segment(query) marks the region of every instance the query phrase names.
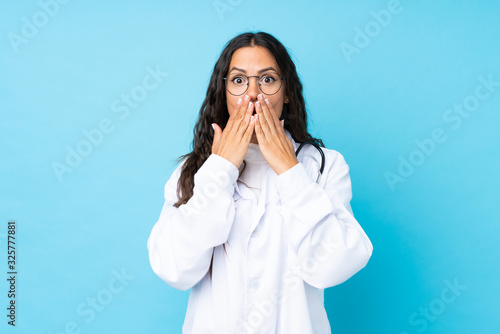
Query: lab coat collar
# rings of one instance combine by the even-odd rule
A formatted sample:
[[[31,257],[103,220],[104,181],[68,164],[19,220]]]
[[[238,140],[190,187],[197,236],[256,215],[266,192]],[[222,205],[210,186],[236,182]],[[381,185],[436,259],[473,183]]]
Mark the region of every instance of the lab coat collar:
[[[265,181],[262,187],[256,209],[252,211],[249,224],[245,228],[245,234],[248,242],[251,237],[251,234],[255,229],[265,212],[268,205],[279,205],[279,194],[276,185],[276,181],[277,173],[266,163],[267,167],[265,175]],[[240,205],[244,202],[255,199],[253,192],[242,183],[236,182],[234,198],[236,207]],[[295,152],[299,145],[293,139],[289,131],[285,129],[285,133],[293,145]],[[242,169],[240,166],[240,173]]]
[[[278,196],[277,190],[274,182],[277,175],[269,165],[266,171],[266,181],[263,186],[263,189],[261,189],[261,199],[259,199],[258,212],[259,217],[264,213],[265,205]],[[253,195],[249,189],[242,185],[236,182],[235,192],[241,197],[245,199],[254,199]],[[295,142],[290,133],[287,129],[284,129],[286,135],[290,140],[294,147],[294,151],[296,150],[299,144]],[[240,168],[241,173],[242,168]]]

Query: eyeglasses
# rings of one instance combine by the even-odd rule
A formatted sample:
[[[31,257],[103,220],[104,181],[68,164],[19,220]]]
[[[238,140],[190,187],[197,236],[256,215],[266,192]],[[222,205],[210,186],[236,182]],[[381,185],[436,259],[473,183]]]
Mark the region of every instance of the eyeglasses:
[[[247,76],[243,74],[239,73],[233,73],[228,76],[224,78],[226,88],[230,94],[237,96],[244,94],[247,90],[249,85],[249,78],[254,77],[258,78],[258,85],[261,92],[267,95],[272,95],[277,93],[280,89],[282,85],[282,81],[285,80],[285,77],[280,77],[278,73],[274,72],[269,72],[259,76]]]

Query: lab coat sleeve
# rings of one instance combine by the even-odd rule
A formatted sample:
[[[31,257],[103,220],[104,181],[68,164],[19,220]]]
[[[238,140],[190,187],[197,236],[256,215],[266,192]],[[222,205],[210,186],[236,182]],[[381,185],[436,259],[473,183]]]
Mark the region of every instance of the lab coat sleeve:
[[[235,210],[233,197],[235,184],[239,173],[235,165],[224,158],[215,154],[211,154],[197,172],[194,177],[193,195],[188,201],[177,208],[172,205],[178,200],[176,193],[177,183],[180,175],[182,163],[179,165],[165,185],[164,190],[165,201],[159,219],[153,227],[147,242],[150,263],[153,270],[159,277],[171,286],[183,291],[191,288],[205,276],[209,268],[214,247],[222,244],[227,241],[234,218]]]
[[[334,160],[329,170],[325,170],[322,177],[326,178],[324,188],[315,182],[300,162],[285,172],[277,176],[277,187],[282,205],[286,233],[289,243],[298,258],[302,277],[309,285],[322,289],[343,283],[360,270],[365,267],[372,254],[373,247],[371,242],[355,218],[350,205],[352,194],[349,168],[341,154],[332,150]]]

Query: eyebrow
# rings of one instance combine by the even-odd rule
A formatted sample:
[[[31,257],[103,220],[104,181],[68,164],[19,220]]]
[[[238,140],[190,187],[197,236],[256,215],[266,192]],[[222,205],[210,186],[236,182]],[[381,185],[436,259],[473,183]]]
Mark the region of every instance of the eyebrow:
[[[267,71],[272,70],[278,73],[278,72],[275,68],[271,66],[272,67],[269,67],[262,69],[258,71],[259,74]],[[229,72],[230,72],[234,70],[241,71],[239,72],[247,73],[246,70],[238,68],[233,66]]]

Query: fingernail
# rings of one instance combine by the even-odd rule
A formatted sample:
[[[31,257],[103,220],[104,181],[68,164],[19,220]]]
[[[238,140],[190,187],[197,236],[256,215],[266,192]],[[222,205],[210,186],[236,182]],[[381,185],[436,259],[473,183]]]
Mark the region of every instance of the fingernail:
[[[260,103],[258,100],[256,103],[256,106],[260,108]]]
[[[215,127],[214,124],[211,124],[214,131],[215,131]]]
[[[280,122],[283,127],[284,125],[284,120],[281,120]]]
[[[253,104],[251,101],[248,106],[248,109],[251,109]]]
[[[252,114],[250,121],[251,123],[253,121],[254,117]]]
[[[245,102],[248,102],[250,98],[247,94],[245,97]]]
[[[260,100],[263,100],[263,95],[261,94],[259,94],[258,97]]]
[[[240,105],[242,103],[242,99],[240,97],[237,102],[237,105]]]
[[[268,99],[265,99],[266,104],[269,105],[269,103],[270,103]]]

